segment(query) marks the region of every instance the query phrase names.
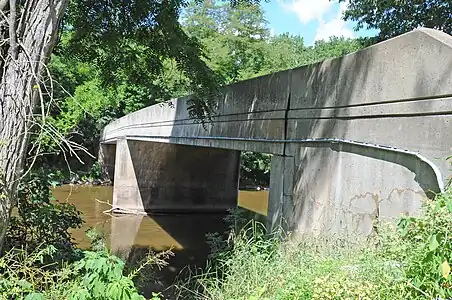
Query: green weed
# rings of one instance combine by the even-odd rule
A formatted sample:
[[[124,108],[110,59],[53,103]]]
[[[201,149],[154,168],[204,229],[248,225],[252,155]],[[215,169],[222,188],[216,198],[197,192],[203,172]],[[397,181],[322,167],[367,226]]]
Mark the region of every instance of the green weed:
[[[228,239],[221,239],[219,235],[214,235],[215,246],[211,249],[220,252],[214,254],[206,269],[193,271],[187,280],[177,285],[180,299],[273,299],[395,299],[450,299],[452,295],[452,276],[450,267],[452,259],[452,190],[425,202],[423,217],[402,217],[398,223],[386,223],[376,224],[378,234],[372,238],[328,236],[305,236],[292,239],[266,233],[263,226],[254,220]]]

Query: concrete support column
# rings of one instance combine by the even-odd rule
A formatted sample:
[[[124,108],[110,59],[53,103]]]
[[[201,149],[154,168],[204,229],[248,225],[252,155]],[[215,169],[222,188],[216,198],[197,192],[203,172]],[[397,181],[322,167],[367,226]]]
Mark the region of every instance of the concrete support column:
[[[269,200],[267,218],[267,228],[272,231],[279,230],[277,229],[291,230],[293,225],[291,220],[293,213],[293,202],[292,195],[294,179],[294,156],[285,156],[273,155],[271,163],[270,189],[269,194]]]
[[[130,147],[129,148],[130,141],[123,138],[118,140],[116,146],[115,171],[114,175],[113,198],[113,207],[130,210],[144,212],[145,208],[143,204],[142,194],[140,190],[139,181],[141,178],[145,164],[137,159],[139,157],[133,159]],[[142,157],[143,160],[147,158]]]
[[[136,141],[121,139],[117,141],[115,174],[114,181],[113,203],[115,207],[137,211],[219,211],[237,207],[240,151],[219,149],[153,142]]]

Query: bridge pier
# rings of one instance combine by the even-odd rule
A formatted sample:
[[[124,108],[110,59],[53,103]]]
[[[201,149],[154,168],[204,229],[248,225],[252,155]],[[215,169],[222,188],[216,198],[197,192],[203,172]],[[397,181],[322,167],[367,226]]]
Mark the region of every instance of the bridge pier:
[[[162,143],[129,140],[122,138],[117,140],[114,175],[113,206],[124,210],[139,211],[223,211],[237,206],[240,155],[240,151]]]

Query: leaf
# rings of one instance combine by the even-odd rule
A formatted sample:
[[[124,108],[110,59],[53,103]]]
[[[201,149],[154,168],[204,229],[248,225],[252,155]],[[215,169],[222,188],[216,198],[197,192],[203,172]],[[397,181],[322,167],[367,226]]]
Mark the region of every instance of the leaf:
[[[45,300],[45,298],[43,294],[39,293],[31,293],[27,295],[24,299],[25,300]]]
[[[445,279],[447,279],[451,271],[451,268],[447,260],[445,260],[440,266],[441,271],[442,275]]]
[[[107,296],[110,298],[118,298],[118,296],[120,292],[120,288],[117,282],[116,282],[109,284],[109,285],[107,289]]]
[[[447,199],[446,204],[446,208],[447,206],[448,211],[452,213],[452,199]]]
[[[94,281],[93,288],[92,288],[94,295],[98,296],[99,295],[104,295],[105,293],[105,285],[98,279]]]
[[[107,263],[107,259],[102,257],[95,260],[93,266],[95,271],[99,273],[102,273],[104,269],[103,267],[106,265],[108,266]]]
[[[22,279],[18,281],[17,280],[17,285],[21,287],[22,290],[31,290],[33,287],[33,285],[27,281],[23,279]]]
[[[429,250],[432,251],[436,250],[439,246],[439,244],[437,240],[437,236],[435,234],[431,236],[429,242]]]

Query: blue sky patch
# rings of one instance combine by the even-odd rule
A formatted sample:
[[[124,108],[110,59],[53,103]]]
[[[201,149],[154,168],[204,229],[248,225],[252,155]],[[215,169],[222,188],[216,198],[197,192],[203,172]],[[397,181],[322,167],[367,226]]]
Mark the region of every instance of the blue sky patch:
[[[262,2],[262,4],[269,29],[275,34],[287,33],[303,36],[306,45],[312,45],[314,41],[323,39],[326,40],[331,36],[357,37],[366,36],[372,36],[376,35],[378,31],[374,30],[361,30],[358,32],[353,31],[354,23],[350,22],[346,22],[341,19],[342,14],[346,7],[347,3],[338,3],[337,1],[323,0],[272,0],[268,3]]]

